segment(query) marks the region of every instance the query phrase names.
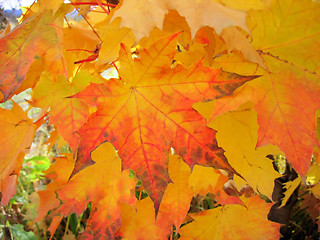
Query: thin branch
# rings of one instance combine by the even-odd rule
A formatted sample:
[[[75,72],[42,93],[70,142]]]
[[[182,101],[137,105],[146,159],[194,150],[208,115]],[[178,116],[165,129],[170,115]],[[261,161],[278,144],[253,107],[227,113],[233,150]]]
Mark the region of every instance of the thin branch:
[[[99,5],[99,6],[101,5],[111,7],[115,7],[118,5],[108,3],[104,3],[90,2],[79,2],[75,3],[70,3],[75,6],[80,5]]]

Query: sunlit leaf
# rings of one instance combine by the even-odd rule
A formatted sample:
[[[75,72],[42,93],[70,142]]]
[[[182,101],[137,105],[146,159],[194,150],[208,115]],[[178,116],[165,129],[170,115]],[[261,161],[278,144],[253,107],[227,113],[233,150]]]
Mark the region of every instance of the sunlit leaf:
[[[186,216],[190,207],[190,203],[193,196],[193,192],[191,187],[189,187],[189,179],[191,172],[189,167],[180,157],[176,155],[172,155],[169,159],[168,167],[169,175],[173,183],[169,183],[166,189],[162,199],[157,218],[157,221],[160,225],[163,231],[169,230],[169,234],[173,224],[175,225],[177,230],[178,231]]]
[[[278,146],[285,154],[288,160],[299,174],[305,175],[308,170],[314,146],[318,144],[315,130],[316,128],[314,117],[316,110],[320,108],[318,98],[320,91],[318,68],[319,56],[316,52],[317,44],[320,40],[318,19],[320,7],[319,3],[308,1],[286,1],[272,1],[271,8],[264,11],[249,11],[248,24],[252,32],[253,41],[252,45],[261,55],[268,70],[260,78],[256,79],[237,91],[233,97],[219,100],[215,102],[211,118],[227,111],[236,109],[240,104],[252,99],[254,107],[258,114],[259,129],[257,146],[261,146],[270,143]],[[257,71],[252,69],[252,75]]]
[[[59,51],[57,51],[58,41],[57,34],[53,26],[49,25],[53,23],[53,19],[52,12],[48,11],[44,11],[25,21],[6,36],[0,39],[0,76],[1,74],[0,83],[0,89],[3,95],[3,101],[7,100],[19,87],[24,79],[29,68],[35,59],[44,58],[48,67],[54,68],[55,73],[56,72],[64,73],[63,64],[58,63],[64,59],[56,59],[52,62],[52,58],[56,58],[59,57]]]
[[[272,199],[272,197],[274,179],[282,176],[277,172],[275,171],[271,160],[266,156],[271,155],[277,155],[282,154],[276,146],[268,145],[256,149],[258,125],[256,122],[257,121],[257,117],[252,103],[247,103],[240,106],[238,110],[224,114],[224,115],[217,117],[208,123],[208,126],[213,128],[218,131],[216,135],[219,146],[224,148],[226,157],[231,165],[257,192],[265,195]],[[203,109],[205,106],[203,103],[199,108],[200,113],[204,110],[204,115],[207,110]],[[206,118],[209,117],[205,115]]]
[[[131,204],[135,202],[134,190],[135,184],[135,180],[129,177],[129,171],[121,171],[121,160],[117,155],[113,147],[110,143],[104,143],[92,152],[92,158],[96,163],[81,171],[72,177],[68,183],[63,186],[61,190],[57,191],[62,203],[57,212],[66,215],[73,213],[80,214],[85,210],[89,202],[91,202],[91,212],[85,232],[81,234],[81,239],[113,239],[115,232],[120,225],[120,202]]]
[[[178,11],[180,15],[185,17],[191,29],[192,36],[194,36],[198,29],[206,25],[213,27],[218,34],[220,34],[223,28],[231,26],[239,26],[248,31],[245,21],[246,13],[233,9],[225,7],[220,4],[210,0],[192,2],[188,1],[168,1],[164,0],[160,1],[149,1],[141,0],[133,2],[126,0],[128,1],[123,1],[121,7],[114,13],[113,18],[120,17],[122,18],[121,26],[125,26],[132,29],[138,42],[143,37],[148,35],[155,26],[161,29],[165,14],[172,9]],[[211,17],[213,13],[216,17]],[[141,23],[143,23],[143,27],[141,27]]]
[[[181,240],[187,240],[226,239],[248,240],[250,239],[254,240],[259,239],[279,239],[279,224],[268,221],[267,215],[271,205],[262,200],[257,195],[256,197],[248,199],[245,206],[235,204],[231,204],[204,211],[194,214],[190,214],[194,221],[186,225],[180,230]]]
[[[75,172],[91,163],[89,153],[100,143],[108,139],[119,151],[119,155],[122,159],[124,168],[133,169],[143,184],[148,193],[155,202],[156,210],[159,206],[160,200],[169,181],[167,170],[167,156],[172,146],[190,167],[197,163],[227,169],[233,172],[223,155],[223,151],[217,147],[214,136],[215,132],[204,125],[204,119],[192,108],[192,104],[200,100],[211,99],[231,94],[233,90],[252,78],[228,74],[212,68],[205,67],[199,62],[188,69],[184,68],[180,65],[171,69],[171,63],[176,51],[176,40],[179,34],[176,34],[158,41],[148,49],[141,49],[139,58],[133,59],[128,47],[122,46],[119,59],[120,67],[120,80],[113,79],[103,84],[93,84],[75,96],[98,108],[96,112],[90,116],[88,121],[78,132],[82,139],[79,146],[78,159]]]
[[[20,106],[13,102],[13,107],[11,110],[7,110],[0,108],[0,127],[3,135],[2,135],[0,143],[0,179],[2,196],[1,203],[3,205],[5,205],[15,192],[15,186],[25,154],[29,149],[36,130],[38,125],[32,123],[31,119],[28,118],[26,114],[21,108]]]

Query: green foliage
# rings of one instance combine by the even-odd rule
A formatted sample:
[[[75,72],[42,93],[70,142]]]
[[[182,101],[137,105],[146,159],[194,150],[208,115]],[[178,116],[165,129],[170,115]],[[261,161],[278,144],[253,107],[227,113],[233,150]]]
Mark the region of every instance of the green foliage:
[[[24,226],[20,224],[15,224],[11,226],[9,226],[9,227],[14,237],[14,239],[21,240],[36,240],[38,239],[35,234],[31,231],[28,231],[28,232],[24,230]]]

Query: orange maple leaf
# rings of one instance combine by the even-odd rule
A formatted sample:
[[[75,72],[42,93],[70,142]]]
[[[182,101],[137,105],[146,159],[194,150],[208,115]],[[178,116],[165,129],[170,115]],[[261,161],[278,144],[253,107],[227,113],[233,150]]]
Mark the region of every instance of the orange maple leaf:
[[[7,110],[0,108],[0,127],[3,134],[0,141],[0,188],[2,196],[1,201],[1,205],[5,205],[15,193],[16,189],[17,176],[19,176],[20,168],[21,168],[25,153],[27,152],[32,142],[37,126],[28,118],[26,114],[19,105],[13,102],[13,107],[11,110]]]
[[[5,101],[19,88],[26,76],[27,71],[35,59],[43,58],[47,67],[54,72],[67,75],[65,67],[64,59],[57,47],[59,48],[58,43],[58,37],[54,27],[50,26],[53,21],[52,11],[44,11],[25,21],[6,36],[0,39],[0,90],[3,96],[2,98],[0,95],[0,100]],[[29,84],[27,88],[33,86]]]
[[[120,69],[120,80],[114,78],[103,84],[93,84],[77,95],[93,106],[97,106],[97,111],[89,117],[88,121],[78,132],[81,138],[75,172],[90,164],[90,152],[102,142],[108,140],[119,150],[119,155],[122,159],[124,168],[134,170],[155,203],[156,210],[169,180],[167,171],[168,153],[171,146],[178,152],[191,167],[196,163],[208,165],[226,169],[232,171],[223,154],[223,150],[218,147],[214,137],[215,132],[206,127],[203,118],[192,109],[192,104],[200,100],[214,99],[231,93],[236,88],[252,78],[224,73],[216,69],[205,67],[199,62],[188,69],[184,68],[180,65],[171,69],[171,64],[176,52],[176,42],[178,33],[158,41],[150,47],[141,51],[139,58],[132,59],[130,51],[122,44],[119,57]]]
[[[91,202],[91,211],[85,232],[81,235],[80,239],[114,239],[114,235],[120,224],[120,202],[131,204],[135,203],[134,191],[136,182],[135,179],[129,177],[129,170],[121,171],[121,160],[110,143],[102,143],[96,150],[92,152],[92,158],[96,163],[90,166],[73,176],[68,183],[63,186],[57,193],[62,202],[62,204],[56,212],[66,216],[74,212],[78,214],[82,213],[87,207],[88,203]]]

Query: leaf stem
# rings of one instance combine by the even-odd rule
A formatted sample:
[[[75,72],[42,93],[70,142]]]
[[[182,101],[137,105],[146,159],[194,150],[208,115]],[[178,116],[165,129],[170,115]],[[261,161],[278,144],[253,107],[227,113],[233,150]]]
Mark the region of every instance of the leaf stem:
[[[18,23],[18,25],[22,23],[22,22],[25,18],[25,15],[26,17],[29,13],[31,9],[35,3],[35,1],[33,1],[33,2],[28,8],[27,6],[27,10],[23,15]]]
[[[36,226],[38,235],[38,239],[41,240],[42,240],[40,229],[38,223],[36,223]]]
[[[139,197],[139,199],[137,200],[141,200],[142,194],[142,190],[140,190]]]
[[[119,70],[114,61],[113,60],[112,64],[115,68],[118,73],[119,78],[122,79],[120,77]]]
[[[98,37],[101,42],[104,42],[102,40],[96,31],[90,23],[86,18],[86,17],[81,14],[80,14],[82,17],[87,23],[93,31],[97,37]],[[80,13],[79,10],[78,12]]]
[[[80,230],[81,225],[79,224],[81,224],[81,220],[83,216],[83,214],[82,212],[78,220],[76,228],[76,232],[79,232]]]
[[[70,214],[67,218],[67,221],[65,229],[64,236],[65,237],[68,231],[69,224],[70,218]]]
[[[83,49],[68,49],[65,51],[85,51],[91,53],[95,52],[94,51]]]
[[[115,7],[118,5],[114,4],[106,3],[102,3],[95,1],[97,2],[84,2],[70,3],[75,6],[80,5],[99,5],[99,6],[101,5],[111,7]]]
[[[102,9],[105,13],[110,14],[110,10],[109,12],[98,0],[95,0],[95,1]]]

